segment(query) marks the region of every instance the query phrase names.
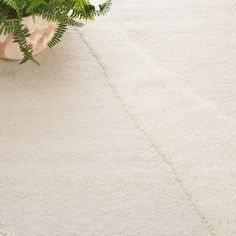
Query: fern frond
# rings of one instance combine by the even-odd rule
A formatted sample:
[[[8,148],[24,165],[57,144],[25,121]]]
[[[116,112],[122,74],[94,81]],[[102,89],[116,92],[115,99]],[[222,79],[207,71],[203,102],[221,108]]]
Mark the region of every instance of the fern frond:
[[[31,15],[34,16],[39,16],[48,21],[56,22],[57,26],[55,30],[55,34],[49,42],[47,47],[51,48],[55,46],[60,42],[63,35],[69,26],[83,27],[81,20],[92,20],[96,17],[101,15],[105,15],[109,10],[113,1],[109,0],[99,6],[99,9],[96,9],[95,6],[90,3],[90,0],[0,0],[0,34],[6,35],[10,34],[14,35],[14,43],[18,43],[20,49],[24,56],[24,58],[21,63],[23,63],[30,60],[38,64],[37,60],[33,57],[33,44],[27,43],[27,39],[30,35],[29,31],[26,27],[22,25],[22,21],[23,17]]]
[[[51,48],[55,46],[55,45],[59,43],[63,35],[67,29],[67,23],[62,23],[64,22],[60,23],[59,23],[57,27],[54,35],[50,41],[49,40],[48,47]]]
[[[21,60],[21,64],[27,62],[29,60],[37,64],[39,64],[35,58],[34,58],[32,54],[33,52],[33,48],[32,44],[27,43],[27,42],[26,38],[29,37],[29,30],[26,28],[19,22],[18,27],[15,33],[14,34],[14,43],[18,43],[21,51],[23,53],[24,57],[22,61]]]

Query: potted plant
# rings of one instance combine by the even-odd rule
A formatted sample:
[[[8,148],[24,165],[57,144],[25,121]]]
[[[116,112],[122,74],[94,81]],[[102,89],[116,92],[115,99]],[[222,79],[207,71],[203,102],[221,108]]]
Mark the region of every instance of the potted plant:
[[[20,59],[22,64],[23,63],[30,60],[38,64],[38,63],[34,56],[42,51],[46,47],[52,48],[58,43],[65,32],[68,26],[73,26],[80,27],[83,25],[81,20],[92,20],[97,16],[106,14],[110,8],[111,4],[111,0],[108,0],[96,9],[94,5],[90,4],[90,0],[0,0],[0,58],[11,60]]]

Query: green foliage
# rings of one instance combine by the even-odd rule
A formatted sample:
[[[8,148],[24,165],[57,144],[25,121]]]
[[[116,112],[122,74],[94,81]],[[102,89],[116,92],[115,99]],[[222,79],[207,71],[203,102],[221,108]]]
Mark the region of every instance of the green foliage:
[[[38,63],[31,53],[33,53],[33,49],[31,44],[27,43],[27,37],[29,37],[29,31],[26,27],[22,25],[22,18],[29,15],[36,16],[40,16],[45,19],[49,21],[53,21],[57,23],[57,27],[54,35],[48,45],[50,49],[60,42],[61,38],[67,29],[68,26],[73,26],[80,27],[83,25],[80,20],[92,20],[96,17],[101,15],[105,15],[109,10],[112,4],[112,0],[107,0],[104,4],[99,5],[99,9],[96,9],[94,5],[90,4],[90,0],[0,0],[0,34],[13,34],[15,39],[14,42],[19,44],[19,46],[24,56],[24,58],[21,63],[23,63],[29,60]]]

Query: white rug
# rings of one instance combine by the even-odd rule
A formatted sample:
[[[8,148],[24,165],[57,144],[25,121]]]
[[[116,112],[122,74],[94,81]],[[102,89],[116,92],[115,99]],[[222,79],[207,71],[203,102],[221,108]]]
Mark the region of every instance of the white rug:
[[[92,236],[96,235],[187,236],[203,236],[208,235],[231,236],[236,235],[236,175],[235,171],[236,163],[236,125],[232,113],[235,103],[231,103],[231,108],[225,110],[197,92],[189,89],[179,82],[175,73],[165,71],[155,57],[146,51],[145,45],[135,41],[127,31],[117,22],[106,23],[107,19],[102,19],[87,27],[81,33],[72,29],[66,36],[63,43],[52,52],[48,51],[38,57],[42,64],[39,68],[30,64],[19,66],[15,63],[0,61],[0,235],[23,236]]]

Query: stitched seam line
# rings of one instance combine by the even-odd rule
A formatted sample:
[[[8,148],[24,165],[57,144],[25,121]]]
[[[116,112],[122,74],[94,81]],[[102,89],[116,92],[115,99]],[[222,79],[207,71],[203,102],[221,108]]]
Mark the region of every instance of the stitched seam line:
[[[101,60],[85,39],[82,33],[81,33],[76,29],[75,29],[78,34],[79,34],[81,39],[97,62],[101,69],[102,69],[103,73],[108,85],[112,91],[115,97],[117,98],[123,109],[128,116],[130,120],[141,134],[144,136],[156,153],[158,153],[163,161],[170,167],[171,171],[171,172],[175,178],[175,179],[190,202],[193,208],[204,224],[209,232],[211,236],[215,236],[216,235],[214,231],[212,226],[209,221],[200,210],[197,205],[198,204],[195,204],[191,195],[186,188],[183,183],[183,182],[178,175],[173,165],[168,159],[165,154],[163,154],[160,150],[160,148],[156,145],[151,137],[143,128],[139,126],[138,122],[132,114],[128,109],[125,103],[119,95],[118,91],[116,90],[110,81],[105,67]]]

